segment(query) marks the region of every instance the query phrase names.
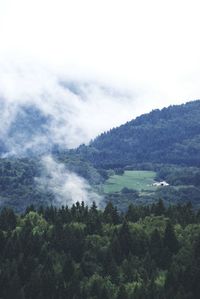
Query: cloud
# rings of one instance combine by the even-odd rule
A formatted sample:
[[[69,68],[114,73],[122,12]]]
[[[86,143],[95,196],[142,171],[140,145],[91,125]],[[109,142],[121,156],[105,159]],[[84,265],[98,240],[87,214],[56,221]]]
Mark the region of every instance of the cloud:
[[[23,62],[27,56],[39,62],[46,63],[56,69],[61,69],[77,78],[84,78],[88,77],[113,83],[118,86],[129,86],[134,92],[136,88],[145,91],[145,102],[151,101],[151,109],[155,102],[159,107],[173,103],[198,98],[200,93],[199,80],[200,61],[199,57],[200,49],[200,43],[198,38],[200,22],[199,15],[199,2],[195,0],[188,1],[182,0],[174,0],[164,1],[154,0],[150,1],[146,0],[137,1],[127,0],[111,1],[101,0],[72,0],[41,0],[0,0],[0,34],[1,38],[0,55],[5,62],[8,56]],[[140,94],[140,99],[144,96]]]
[[[35,151],[42,148],[49,147],[55,144],[65,148],[73,148],[88,142],[102,132],[121,124],[131,119],[136,116],[138,111],[136,98],[127,91],[116,89],[98,82],[73,81],[61,74],[56,73],[38,64],[29,63],[20,65],[1,64],[0,83],[0,107],[1,111],[0,126],[0,135],[4,142],[8,150],[11,154],[22,155],[31,150]]]
[[[51,156],[47,155],[40,159],[43,167],[43,173],[41,177],[35,179],[36,182],[41,189],[49,192],[54,194],[56,200],[52,203],[59,206],[66,205],[70,206],[75,203],[84,201],[87,205],[91,205],[94,200],[98,205],[102,199],[102,197],[94,192],[91,187],[86,180],[80,177],[76,173],[70,172],[65,168],[64,164],[56,162]]]

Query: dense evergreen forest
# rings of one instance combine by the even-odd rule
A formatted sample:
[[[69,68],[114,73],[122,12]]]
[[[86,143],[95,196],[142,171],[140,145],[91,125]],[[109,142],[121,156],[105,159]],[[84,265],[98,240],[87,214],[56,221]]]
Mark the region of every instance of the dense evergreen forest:
[[[55,194],[46,190],[40,188],[35,178],[41,178],[44,173],[44,167],[41,162],[40,157],[29,157],[23,158],[11,157],[9,158],[0,158],[0,208],[4,206],[9,206],[13,208],[17,212],[21,212],[25,210],[27,206],[33,204],[36,206],[44,205],[43,206],[51,205],[55,198]],[[87,162],[76,158],[67,158],[66,155],[59,154],[57,157],[57,161],[63,163],[68,171],[72,171],[76,173],[85,179],[92,185],[96,184],[100,184],[104,180],[100,172]]]
[[[83,299],[198,299],[200,291],[200,160],[200,101],[153,111],[98,137],[87,146],[83,145],[75,150],[63,150],[52,144],[48,150],[58,165],[63,165],[64,171],[73,172],[86,180],[93,190],[101,195],[101,210],[94,203],[91,207],[79,202],[71,206],[53,206],[56,195],[47,188],[40,188],[39,182],[45,175],[45,168],[42,162],[42,155],[46,153],[44,147],[35,153],[31,152],[22,157],[7,155],[5,146],[0,139],[0,150],[2,154],[0,161],[0,299],[52,299],[56,298]],[[157,182],[164,180],[170,184],[147,194],[144,192],[125,187],[118,192],[102,194],[103,185],[107,179],[114,175],[123,176],[124,171],[149,170],[155,172]],[[34,125],[45,120],[35,111],[32,121]],[[20,131],[26,124],[22,117],[16,128]],[[13,127],[11,136],[15,136],[15,127]],[[26,135],[30,131],[27,126]],[[33,129],[31,134],[35,134]]]
[[[33,206],[29,207],[24,214],[16,215],[10,208],[4,208],[0,214],[0,298],[5,299],[33,299],[37,298],[50,299],[56,298],[83,299],[166,299],[170,298],[177,299],[199,299],[200,287],[199,283],[200,275],[200,212],[193,212],[191,204],[180,206],[171,206],[166,208],[161,200],[152,206],[138,206],[130,205],[125,214],[119,213],[112,204],[108,203],[104,210],[100,210],[96,207],[95,203],[89,208],[82,203],[77,203],[70,208],[64,207],[58,209],[52,206],[35,210]]]
[[[96,167],[111,168],[124,167],[146,162],[151,163],[173,164],[189,166],[200,166],[200,101],[198,100],[186,104],[168,107],[161,110],[155,110],[150,113],[141,116],[119,127],[102,134],[90,143],[88,147],[83,145],[77,150],[77,154],[84,156],[88,160],[92,162]]]

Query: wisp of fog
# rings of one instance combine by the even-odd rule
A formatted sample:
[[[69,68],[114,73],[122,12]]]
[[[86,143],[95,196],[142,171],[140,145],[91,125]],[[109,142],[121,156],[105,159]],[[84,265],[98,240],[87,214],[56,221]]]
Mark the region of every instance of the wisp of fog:
[[[55,199],[53,203],[55,205],[61,206],[64,205],[68,205],[70,206],[75,203],[84,201],[84,203],[90,205],[94,200],[97,205],[100,204],[101,196],[94,192],[91,187],[85,179],[72,172],[68,171],[63,163],[59,163],[54,160],[51,155],[47,155],[42,157],[41,161],[43,166],[43,175],[40,177],[34,178],[40,188],[43,190],[54,194]]]
[[[102,132],[121,124],[134,117],[136,112],[135,103],[130,96],[94,82],[72,82],[42,67],[29,65],[27,67],[23,66],[12,67],[8,65],[1,67],[2,71],[0,74],[0,107],[1,111],[0,126],[0,142],[4,144],[6,154],[17,155],[23,156],[31,152],[45,151],[55,144],[65,148],[73,148],[88,142]]]
[[[100,198],[92,189],[86,180],[74,173],[67,170],[64,165],[57,162],[49,155],[55,146],[65,150],[70,148],[74,148],[83,143],[87,143],[100,133],[131,119],[134,113],[133,102],[128,95],[110,88],[94,82],[81,82],[71,81],[40,66],[26,65],[28,66],[17,66],[4,65],[0,74],[0,147],[1,157],[19,157],[36,156],[40,155],[42,164],[44,169],[43,174],[40,178],[36,178],[39,187],[51,192],[55,195],[56,200],[55,204],[71,204],[77,201],[84,201],[89,204],[93,201],[99,202]]]

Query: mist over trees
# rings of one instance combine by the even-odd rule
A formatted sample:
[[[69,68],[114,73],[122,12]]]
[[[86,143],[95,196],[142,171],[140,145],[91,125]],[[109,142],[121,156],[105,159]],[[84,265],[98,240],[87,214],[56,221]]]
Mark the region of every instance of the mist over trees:
[[[161,198],[166,202],[182,203],[191,201],[195,207],[200,205],[200,173],[199,169],[200,145],[199,139],[200,133],[199,117],[200,113],[200,101],[194,101],[184,105],[172,106],[159,110],[155,110],[148,114],[139,117],[126,124],[101,135],[91,142],[89,146],[82,145],[77,150],[64,150],[58,147],[48,149],[45,155],[37,151],[28,154],[24,157],[12,156],[5,157],[0,159],[0,206],[9,206],[20,212],[25,210],[26,206],[31,204],[40,205],[56,204],[56,199],[64,204],[74,202],[69,197],[70,190],[63,192],[65,183],[64,178],[68,178],[67,172],[78,176],[76,182],[80,183],[77,189],[91,197],[89,201],[96,200],[94,192],[92,199],[91,192],[87,193],[87,189],[101,190],[101,185],[114,173],[123,176],[124,170],[139,169],[152,170],[156,171],[156,180],[166,180],[171,186],[157,190],[151,197],[151,201]],[[30,107],[20,112],[23,117],[18,120],[16,128],[11,126],[10,134],[15,140],[20,132],[25,129],[25,138],[29,132],[34,136],[43,132],[48,120],[37,111]],[[138,197],[131,194],[125,189],[119,194],[111,194],[108,199],[118,206],[119,210],[125,210],[130,202],[134,202]],[[48,161],[45,157],[50,154],[57,166],[50,170]],[[87,199],[79,196],[74,201]],[[27,118],[30,113],[31,117],[30,124]],[[66,173],[60,170],[64,166]],[[145,204],[146,199],[140,199]],[[33,128],[38,125],[36,132]],[[100,201],[104,204],[104,198]],[[57,184],[58,188],[53,188]],[[55,194],[55,190],[60,191]],[[77,194],[74,189],[73,194]]]
[[[57,148],[50,152],[52,156],[42,156],[38,153],[24,157],[3,157],[0,160],[0,298],[32,299],[36,298],[43,299],[65,298],[74,299],[170,299],[199,299],[200,257],[199,253],[200,243],[200,213],[199,209],[200,195],[200,177],[199,144],[200,128],[199,124],[200,100],[187,104],[154,111],[100,136],[91,142],[90,146],[81,146],[75,150],[64,150]],[[157,180],[166,180],[171,185],[159,188],[147,198],[141,196],[141,192],[124,186],[120,192],[105,195],[101,193],[102,184],[112,175],[123,176],[125,170],[140,169],[155,170]],[[98,192],[99,202],[89,205]],[[75,202],[76,197],[82,199],[84,194],[85,202]]]
[[[0,0],[0,299],[200,299],[200,83],[199,1],[147,1],[88,0],[84,1],[46,0]]]

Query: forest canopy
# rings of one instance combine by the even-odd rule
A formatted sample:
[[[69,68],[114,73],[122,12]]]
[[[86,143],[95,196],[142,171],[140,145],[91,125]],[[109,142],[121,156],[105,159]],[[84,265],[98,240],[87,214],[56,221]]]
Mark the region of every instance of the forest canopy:
[[[194,213],[191,205],[165,207],[162,200],[151,206],[138,206],[130,205],[126,213],[122,214],[109,202],[103,211],[96,208],[95,203],[90,207],[78,202],[70,208],[64,207],[58,209],[54,207],[41,208],[37,210],[32,206],[28,208],[24,214],[16,215],[10,208],[4,208],[0,214],[0,298],[32,299],[39,298],[54,299],[52,298],[113,299],[166,298],[187,299],[199,298],[200,257],[199,253],[200,239],[200,212]]]
[[[97,167],[111,168],[124,167],[129,165],[133,165],[137,163],[153,163],[172,164],[190,166],[200,166],[200,124],[199,120],[200,110],[200,101],[198,100],[185,104],[167,107],[161,110],[156,110],[138,117],[136,119],[102,134],[92,141],[88,147],[83,145],[77,150],[77,154],[81,155],[93,163]]]

